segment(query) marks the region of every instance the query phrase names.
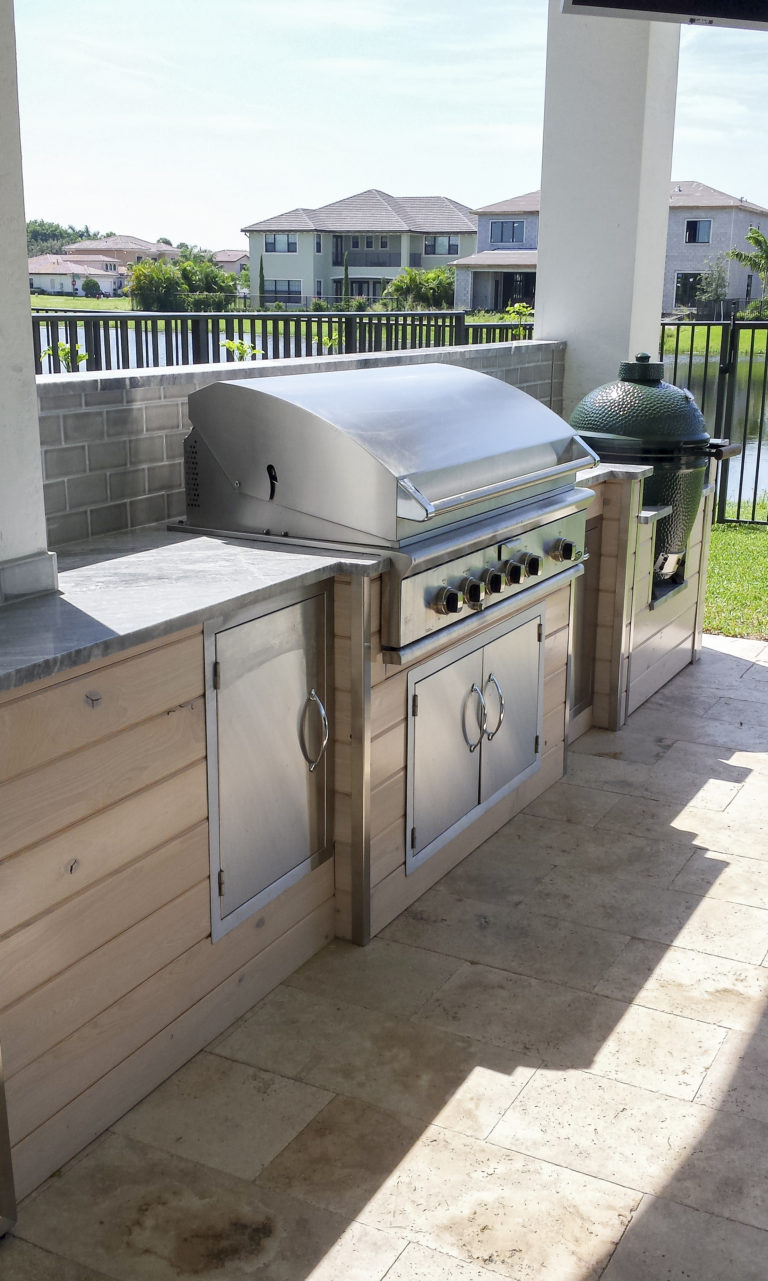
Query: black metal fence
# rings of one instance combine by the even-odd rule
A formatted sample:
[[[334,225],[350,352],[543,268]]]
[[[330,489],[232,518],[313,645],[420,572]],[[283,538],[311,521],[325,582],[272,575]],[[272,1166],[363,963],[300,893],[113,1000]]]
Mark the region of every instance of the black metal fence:
[[[665,378],[672,383],[690,389],[703,413],[711,436],[727,438],[742,445],[741,457],[721,462],[717,482],[716,521],[768,525],[768,363],[766,359],[768,344],[768,320],[732,320],[727,323],[664,323],[661,333],[660,356],[665,362]]]
[[[532,325],[469,323],[463,311],[367,312],[154,313],[138,312],[81,312],[32,313],[34,361],[36,373],[140,369],[215,363],[383,352],[514,340],[532,337]]]

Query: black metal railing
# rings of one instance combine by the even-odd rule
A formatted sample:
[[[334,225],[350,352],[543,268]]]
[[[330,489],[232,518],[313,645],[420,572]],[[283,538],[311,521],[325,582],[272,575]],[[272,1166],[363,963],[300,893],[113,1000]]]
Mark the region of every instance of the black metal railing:
[[[33,345],[36,373],[47,373],[136,369],[339,354],[359,354],[515,340],[523,336],[531,338],[531,325],[467,323],[464,311],[363,312],[349,311],[296,312],[274,311],[244,313],[45,312],[32,315]]]
[[[728,323],[667,322],[662,325],[660,351],[665,367],[665,377],[670,383],[690,389],[702,411],[710,434],[743,445],[740,457],[721,461],[717,481],[716,521],[768,525],[768,363],[766,357],[768,345],[768,320],[737,320],[734,315]]]
[[[533,322],[509,321],[511,322],[467,322],[467,343],[488,343],[530,340],[533,338]]]

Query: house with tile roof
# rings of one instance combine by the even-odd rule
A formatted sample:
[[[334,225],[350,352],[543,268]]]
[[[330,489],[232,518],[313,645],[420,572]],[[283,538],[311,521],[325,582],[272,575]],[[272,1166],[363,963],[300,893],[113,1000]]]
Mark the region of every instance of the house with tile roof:
[[[162,260],[171,261],[179,258],[180,254],[179,250],[162,242],[150,242],[137,237],[125,235],[116,235],[99,239],[82,241],[64,246],[64,254],[82,261],[88,261],[106,256],[115,260],[123,267],[146,260],[158,261]]]
[[[697,181],[671,182],[664,287],[662,307],[664,314],[695,304],[697,287],[709,261],[732,248],[750,249],[744,237],[751,226],[768,228],[768,210],[741,197],[734,197]],[[518,301],[534,304],[540,203],[540,191],[534,191],[475,210],[478,218],[477,252],[456,261],[455,305],[461,309],[498,311]],[[728,298],[742,302],[761,297],[761,281],[733,260],[726,260],[728,275]]]
[[[247,249],[236,249],[232,250],[221,250],[213,252],[211,256],[214,264],[221,270],[238,275],[249,265],[249,254]]]
[[[125,286],[126,278],[125,270],[115,259],[102,258],[81,262],[68,255],[45,254],[29,258],[28,265],[30,290],[36,290],[51,294],[83,296],[82,283],[88,277],[96,280],[103,295],[112,296],[120,294]]]
[[[252,291],[257,289],[259,259],[263,260],[267,302],[306,305],[312,298],[341,299],[345,259],[348,267],[351,294],[373,300],[380,297],[383,289],[405,267],[428,268],[450,264],[475,250],[477,220],[469,208],[445,196],[395,197],[374,188],[315,209],[300,207],[242,228],[249,237]]]

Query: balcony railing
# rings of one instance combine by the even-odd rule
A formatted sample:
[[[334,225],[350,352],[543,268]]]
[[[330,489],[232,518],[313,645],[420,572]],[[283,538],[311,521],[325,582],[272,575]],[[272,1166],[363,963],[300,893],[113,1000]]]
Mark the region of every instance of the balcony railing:
[[[383,250],[350,250],[346,252],[347,264],[349,268],[370,267],[400,267],[401,263],[400,251],[394,252]],[[343,266],[345,255],[334,252],[332,266]]]
[[[32,315],[34,357],[36,373],[49,373],[135,369],[340,354],[369,353],[492,342],[503,342],[532,337],[532,325],[467,323],[464,311],[366,312],[271,312],[253,313],[49,313]]]

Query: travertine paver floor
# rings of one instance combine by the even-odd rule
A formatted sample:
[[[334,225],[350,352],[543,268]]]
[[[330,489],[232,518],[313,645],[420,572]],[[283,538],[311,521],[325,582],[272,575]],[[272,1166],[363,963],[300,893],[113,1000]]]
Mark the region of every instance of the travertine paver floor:
[[[568,775],[430,891],[363,951],[335,942],[269,996],[22,1205],[16,1234],[0,1244],[2,1281],[241,1281],[488,1281],[497,1276],[539,1281],[767,1281],[768,1254],[768,644],[708,638],[704,656],[645,705],[619,734],[593,730],[572,749]]]

